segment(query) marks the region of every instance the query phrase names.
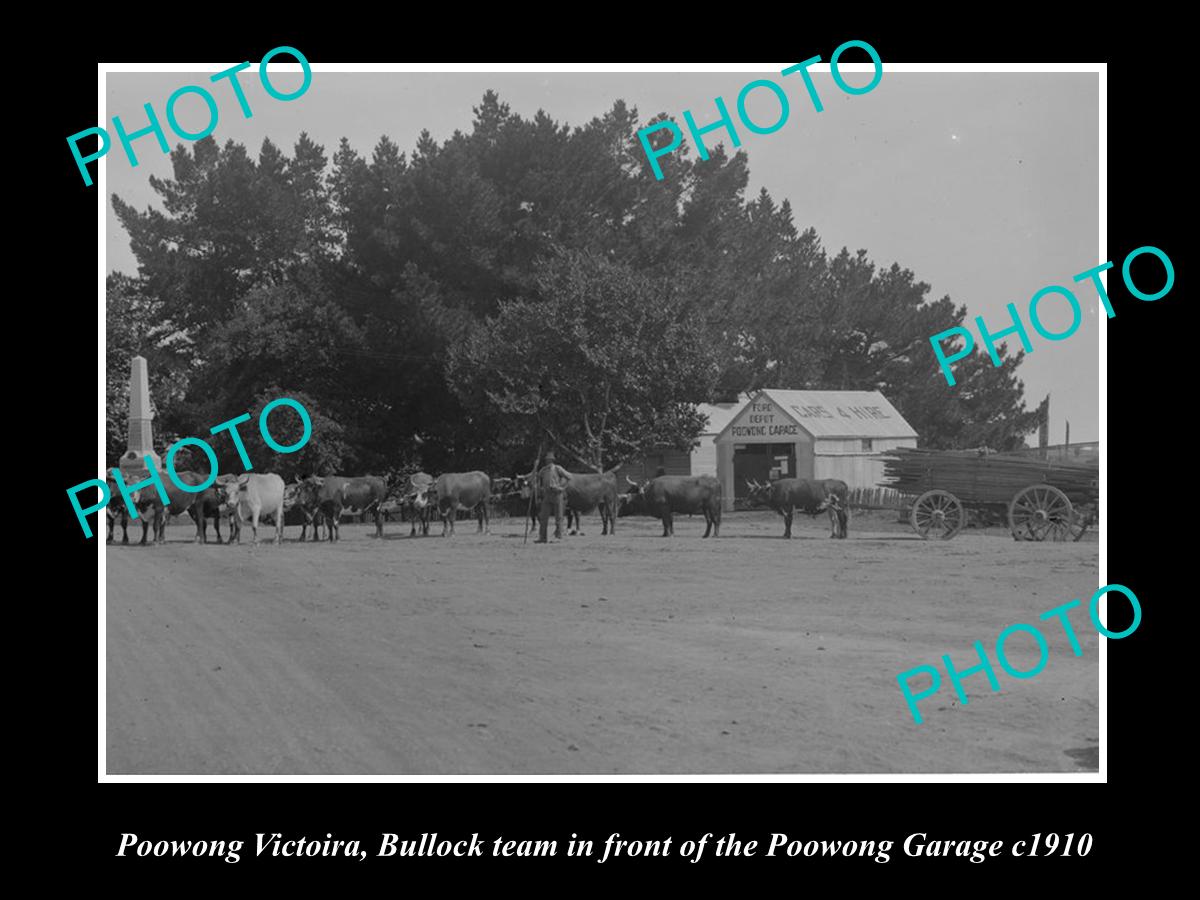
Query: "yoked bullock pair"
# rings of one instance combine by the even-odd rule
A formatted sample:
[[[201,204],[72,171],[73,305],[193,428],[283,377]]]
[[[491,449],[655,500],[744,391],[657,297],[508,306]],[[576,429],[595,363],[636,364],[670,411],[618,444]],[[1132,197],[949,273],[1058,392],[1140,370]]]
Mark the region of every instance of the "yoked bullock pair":
[[[519,496],[525,505],[531,508],[535,523],[538,503],[534,474],[493,479],[481,470],[464,473],[446,473],[435,478],[421,471],[412,475],[399,505],[409,511],[412,523],[411,535],[415,535],[419,523],[423,534],[428,534],[430,516],[435,509],[443,522],[443,536],[454,534],[458,511],[473,513],[478,517],[478,533],[488,533],[490,529],[489,501]],[[599,509],[605,534],[613,533],[617,502],[616,478],[611,472],[600,474],[573,474],[565,498],[568,515],[574,512],[577,524],[579,514],[587,514]]]
[[[174,478],[163,480],[163,488],[167,495],[172,514],[187,512],[197,526],[196,541],[207,542],[207,519],[213,518],[218,542],[220,544],[220,520],[223,513],[230,510],[229,501],[225,489],[228,483],[237,481],[238,475],[218,476],[215,484],[201,492],[187,492],[181,489]],[[165,541],[166,509],[155,490],[143,489],[133,493],[132,499],[142,525],[141,545],[147,543],[148,533],[152,530],[155,544]],[[120,524],[123,534],[122,543],[127,544],[129,515],[124,504],[116,505],[110,504],[105,508],[108,528],[107,542],[113,542],[115,524]],[[191,486],[199,486],[207,480],[207,476],[188,470],[176,473],[178,482]],[[119,490],[111,475],[106,482],[111,493]],[[235,521],[231,517],[231,540],[236,530]],[[278,478],[278,476],[254,476],[254,478]],[[257,498],[260,492],[256,488],[254,493]]]
[[[673,514],[703,514],[707,526],[703,538],[719,536],[722,504],[722,489],[718,479],[710,475],[692,476],[662,475],[641,483],[627,477],[630,488],[627,497],[641,499],[644,509],[631,505],[627,513],[644,512],[663,521],[663,537],[673,535]],[[828,510],[833,528],[831,537],[846,538],[848,531],[848,485],[837,479],[812,480],[799,478],[790,478],[763,485],[747,479],[750,502],[763,503],[785,518],[784,538],[790,538],[794,512],[799,511],[813,516]]]
[[[784,539],[790,539],[794,513],[798,511],[813,516],[828,511],[832,527],[831,538],[847,538],[849,513],[848,498],[848,487],[845,482],[837,479],[812,480],[800,478],[787,478],[764,484],[747,479],[746,483],[749,489],[748,497],[753,502],[764,503],[784,518]]]
[[[615,523],[621,499],[614,470],[602,473],[570,473],[570,480],[564,492],[564,511],[571,534],[582,534],[582,516],[599,512],[602,524],[602,535],[615,534]],[[521,498],[522,505],[528,511],[532,528],[538,526],[541,497],[535,472],[508,478],[497,478],[494,483],[500,497],[511,496]]]

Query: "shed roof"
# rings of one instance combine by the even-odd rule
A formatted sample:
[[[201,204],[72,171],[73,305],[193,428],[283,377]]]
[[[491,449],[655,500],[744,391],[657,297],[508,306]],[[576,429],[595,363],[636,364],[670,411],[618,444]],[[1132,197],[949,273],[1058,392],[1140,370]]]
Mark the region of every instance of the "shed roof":
[[[741,410],[750,399],[751,394],[745,393],[740,395],[737,401],[732,403],[704,404],[698,404],[698,411],[706,415],[709,422],[702,433],[706,435],[710,434],[715,435],[722,431]]]
[[[750,401],[769,400],[782,413],[815,438],[917,438],[917,433],[884,396],[879,391],[819,391],[763,389],[742,405],[738,412],[727,421],[715,439],[719,441]]]

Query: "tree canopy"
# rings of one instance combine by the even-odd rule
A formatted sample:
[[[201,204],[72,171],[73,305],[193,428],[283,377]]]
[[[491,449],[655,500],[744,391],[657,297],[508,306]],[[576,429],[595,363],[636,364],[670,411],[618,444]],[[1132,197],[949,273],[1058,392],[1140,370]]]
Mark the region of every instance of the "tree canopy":
[[[669,282],[647,280],[626,267],[579,251],[565,251],[537,264],[533,297],[502,302],[497,313],[475,326],[450,352],[447,376],[464,407],[497,412],[509,418],[509,430],[526,433],[528,442],[558,448],[587,467],[601,472],[658,446],[671,445],[686,450],[705,424],[695,408],[695,397],[708,395],[716,375],[716,361],[699,321],[684,314],[685,304]]]
[[[653,444],[687,447],[702,427],[693,405],[761,387],[881,390],[916,428],[925,446],[1015,448],[1036,424],[1014,371],[1023,354],[999,369],[978,353],[958,364],[954,389],[940,375],[927,336],[963,322],[967,308],[929,297],[930,286],[897,264],[880,268],[863,251],[827,253],[813,229],[797,229],[792,204],[763,191],[747,199],[748,158],[717,147],[702,161],[685,146],[662,160],[666,178],[656,181],[638,142],[639,113],[618,99],[604,115],[572,128],[543,113],[523,119],[489,90],[475,108],[472,127],[439,143],[426,131],[406,153],[385,135],[365,157],[343,139],[331,156],[303,133],[288,152],[265,140],[255,156],[240,144],[206,138],[172,152],[173,178],[150,180],[160,203],[143,211],[112,197],[138,263],[137,277],[114,275],[108,281],[109,444],[115,455],[124,450],[124,389],[131,354],[149,358],[160,436],[195,434],[282,395],[305,398],[321,431],[313,451],[288,463],[298,470],[380,471],[416,459],[432,471],[524,461],[536,445],[552,446],[588,466],[606,468]]]

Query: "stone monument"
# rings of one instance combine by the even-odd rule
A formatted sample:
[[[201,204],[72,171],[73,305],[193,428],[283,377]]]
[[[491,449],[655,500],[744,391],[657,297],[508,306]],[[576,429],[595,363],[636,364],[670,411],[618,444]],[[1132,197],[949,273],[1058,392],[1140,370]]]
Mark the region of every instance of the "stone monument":
[[[135,356],[131,362],[129,415],[128,420],[128,442],[126,451],[119,460],[119,468],[128,485],[147,478],[148,474],[143,458],[148,456],[157,469],[161,472],[161,460],[153,449],[151,421],[153,414],[150,403],[147,362],[142,356]]]

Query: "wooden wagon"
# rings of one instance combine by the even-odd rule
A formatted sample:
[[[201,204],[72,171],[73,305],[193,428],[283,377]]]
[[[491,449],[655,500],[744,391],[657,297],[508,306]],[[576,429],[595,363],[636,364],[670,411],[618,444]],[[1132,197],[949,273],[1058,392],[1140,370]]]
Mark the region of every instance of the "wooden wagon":
[[[1098,509],[1098,466],[1091,464],[1048,460],[984,451],[932,451],[905,448],[891,451],[884,456],[886,481],[880,485],[915,496],[909,515],[911,526],[923,538],[952,539],[967,525],[967,509],[990,510],[1004,517],[1015,540],[1056,541],[1079,540],[1095,519]]]

